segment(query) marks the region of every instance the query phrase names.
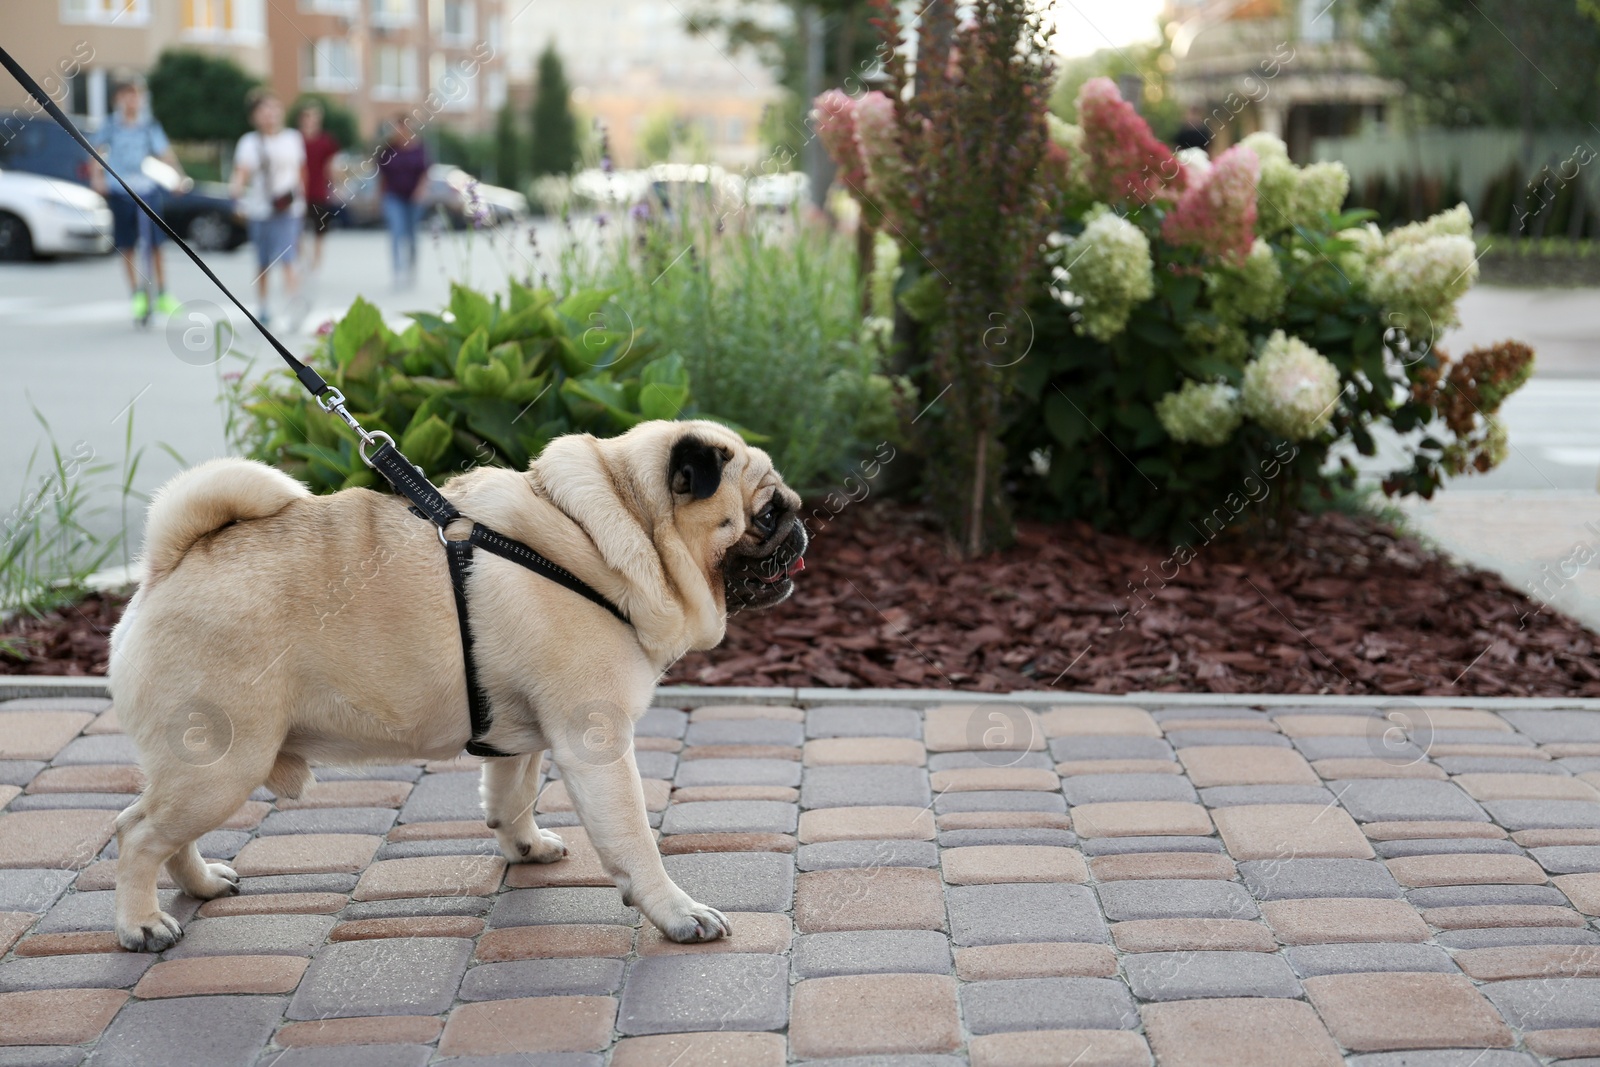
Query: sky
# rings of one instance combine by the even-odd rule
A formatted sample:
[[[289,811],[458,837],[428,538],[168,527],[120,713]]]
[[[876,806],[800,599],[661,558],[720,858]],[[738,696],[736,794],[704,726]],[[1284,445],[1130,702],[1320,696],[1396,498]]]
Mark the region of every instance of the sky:
[[[1158,31],[1156,19],[1164,5],[1164,0],[1050,0],[1058,31],[1056,42],[1058,53],[1068,57],[1083,56],[1105,48],[1155,39]]]

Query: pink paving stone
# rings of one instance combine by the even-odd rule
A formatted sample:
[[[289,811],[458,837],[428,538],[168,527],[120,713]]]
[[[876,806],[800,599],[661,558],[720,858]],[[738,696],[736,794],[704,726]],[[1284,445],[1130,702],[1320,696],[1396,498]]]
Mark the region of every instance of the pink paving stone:
[[[1550,774],[1520,773],[1471,773],[1455,775],[1455,782],[1477,801],[1511,800],[1515,799],[1600,801],[1600,790],[1581,779]]]
[[[444,937],[473,939],[483,932],[485,924],[483,919],[470,916],[407,916],[399,917],[358,920],[341,923],[334,927],[328,935],[329,940],[336,942],[401,938]]]
[[[1459,708],[1425,708],[1416,710],[1419,719],[1436,730],[1452,729],[1493,730],[1509,733],[1514,732],[1512,727],[1495,713],[1486,710]]]
[[[783,1067],[786,1061],[786,1042],[781,1034],[723,1031],[719,1032],[689,1033],[624,1038],[613,1048],[610,1067],[745,1067]]]
[[[1293,749],[1256,745],[1208,745],[1182,748],[1176,753],[1182,761],[1192,782],[1196,787],[1295,784],[1320,785],[1320,779],[1302,755]]]
[[[1444,781],[1448,776],[1444,770],[1437,765],[1422,759],[1407,763],[1401,763],[1375,758],[1329,758],[1313,761],[1311,766],[1322,779],[1339,780],[1381,778],[1418,778]]]
[[[1401,857],[1385,860],[1386,865],[1399,884],[1406,887],[1424,887],[1465,885],[1520,884],[1542,885],[1546,880],[1545,872],[1537,863],[1527,857],[1505,854],[1446,854]]]
[[[947,848],[942,850],[940,858],[945,881],[953,885],[1035,882],[1065,882],[1082,883],[1088,881],[1088,870],[1083,857],[1076,849],[1050,846],[994,845]]]
[[[1054,770],[1061,776],[1100,775],[1111,774],[1182,774],[1182,768],[1176,761],[1161,759],[1123,759],[1119,760],[1070,760],[1057,763]]]
[[[715,759],[776,759],[800,761],[802,757],[802,749],[797,746],[769,745],[696,745],[681,749],[680,760]],[[843,739],[855,742],[861,739]]]
[[[1361,828],[1368,838],[1375,841],[1439,839],[1504,839],[1508,836],[1505,830],[1491,823],[1466,821],[1393,821],[1364,823]]]
[[[1131,1032],[1116,1030],[1046,1030],[989,1034],[973,1037],[969,1046],[972,1067],[1132,1067],[1148,1067],[1152,1060],[1144,1037]]]
[[[1434,758],[1453,756],[1521,758],[1532,759],[1551,759],[1550,755],[1535,748],[1523,745],[1484,743],[1452,743],[1436,742],[1429,748],[1429,755]]]
[[[510,865],[506,872],[506,885],[511,888],[524,888],[546,886],[610,886],[615,883],[607,876],[585,830],[580,827],[563,827],[556,831],[562,838],[568,849],[568,856],[552,863],[521,863]]]
[[[1333,1037],[1348,1049],[1360,1052],[1436,1048],[1504,1048],[1513,1045],[1514,1035],[1486,997],[1465,976],[1457,974],[1403,972],[1330,975],[1303,979],[1305,991]]]
[[[539,813],[558,812],[573,812],[575,808],[563,780],[557,780],[548,784],[540,794],[535,811]],[[671,784],[663,779],[644,778],[642,782],[647,811],[660,811],[666,808],[671,792]]]
[[[789,1035],[792,1052],[798,1058],[822,1058],[877,1054],[949,1053],[961,1045],[955,981],[948,976],[916,974],[824,977],[800,982],[793,988]]]
[[[1424,942],[1430,935],[1427,925],[1410,904],[1403,900],[1371,898],[1312,898],[1261,902],[1261,910],[1280,941],[1286,945],[1364,942]]]
[[[1194,803],[1174,801],[1134,801],[1083,804],[1074,806],[1070,811],[1078,835],[1086,838],[1135,836],[1209,836],[1212,832],[1211,818],[1204,807]]]
[[[1600,1056],[1600,1028],[1574,1028],[1533,1031],[1526,1032],[1523,1037],[1526,1048],[1542,1056],[1562,1059],[1571,1058]]]
[[[75,1045],[94,1039],[101,1034],[128,998],[128,992],[111,989],[54,989],[46,990],[0,993],[0,1046]]]
[[[896,839],[931,840],[935,837],[934,815],[929,809],[906,806],[859,806],[815,809],[801,813],[798,825],[798,839],[803,844],[831,841]]]
[[[287,1024],[275,1034],[274,1043],[286,1047],[318,1047],[338,1045],[428,1044],[437,1039],[444,1025],[441,1019],[424,1016],[383,1016],[317,1020]]]
[[[1600,916],[1600,873],[1583,873],[1558,876],[1552,879],[1553,884],[1564,893],[1576,909],[1588,916]]]
[[[1142,708],[1120,705],[1069,705],[1051,708],[1038,717],[1046,737],[1053,738],[1067,736],[1127,736],[1162,737],[1161,726]]]
[[[640,926],[637,939],[637,954],[642,957],[659,955],[741,953],[782,954],[788,953],[792,939],[791,922],[788,915],[780,913],[726,912],[733,931],[732,936],[709,942],[686,944],[675,943],[665,938],[658,929],[647,923]]]
[[[942,885],[938,873],[930,869],[877,867],[828,870],[801,873],[796,880],[794,924],[801,933],[865,930],[909,929],[941,930],[945,929],[945,906]]]
[[[802,753],[805,766],[819,766],[873,764],[898,764],[919,766],[925,764],[926,752],[922,742],[914,739],[865,737],[867,738],[837,738],[817,739],[806,742]]]
[[[1281,732],[1292,738],[1319,737],[1364,737],[1376,729],[1380,734],[1388,724],[1374,717],[1361,715],[1309,713],[1279,715],[1274,719]]]
[[[662,855],[677,855],[722,852],[760,852],[793,853],[797,847],[796,839],[788,834],[750,832],[739,833],[674,834],[660,840],[659,848]]]
[[[1168,734],[1184,731],[1207,730],[1233,730],[1259,733],[1263,732],[1274,733],[1279,731],[1271,721],[1258,718],[1244,718],[1200,717],[1198,718],[1168,718],[1161,721],[1161,729]]]
[[[475,958],[479,963],[541,958],[625,957],[632,951],[634,932],[631,927],[603,924],[550,924],[490,930],[478,942]]]
[[[1541,751],[1551,758],[1600,756],[1600,742],[1562,742],[1560,743],[1550,743],[1539,746]]]
[[[1130,853],[1096,857],[1089,862],[1096,882],[1153,879],[1209,879],[1232,880],[1237,876],[1234,861],[1225,856],[1206,853]]]
[[[1315,1012],[1303,1001],[1261,998],[1220,998],[1145,1004],[1140,1007],[1147,1036],[1161,1067],[1333,1067],[1343,1067],[1341,1052]]]
[[[87,764],[48,768],[41,772],[28,784],[27,792],[31,794],[44,793],[90,793],[94,792],[137,793],[144,788],[145,781],[143,773],[137,766],[122,764]]]
[[[80,931],[37,934],[22,940],[15,946],[15,954],[20,957],[30,957],[110,953],[123,951],[112,930],[97,931]]]
[[[506,866],[505,860],[497,856],[454,856],[422,857],[377,861],[363,873],[352,895],[353,900],[364,901],[433,896],[488,896],[499,888]]]
[[[387,841],[394,842],[458,839],[487,839],[495,836],[483,820],[459,820],[455,821],[431,821],[397,825],[388,832]]]
[[[117,813],[113,811],[68,809],[26,811],[0,815],[0,868],[35,868],[78,869],[88,866],[112,836]]]
[[[121,733],[120,719],[116,708],[112,707],[96,716],[95,720],[83,729],[84,735],[96,735]]]
[[[930,775],[930,783],[934,793],[1015,790],[1053,792],[1060,788],[1060,779],[1053,771],[1040,768],[1002,768],[967,768],[938,771]]]
[[[24,933],[38,921],[39,915],[23,912],[0,912],[0,959],[4,956]]]
[[[204,902],[198,912],[199,916],[208,918],[226,916],[272,914],[333,914],[343,909],[350,901],[344,893],[278,893],[223,897]]]
[[[80,892],[105,891],[115,889],[116,861],[112,860],[95,861],[81,871],[74,883],[74,888]],[[159,889],[172,889],[177,888],[163,867],[158,875],[157,884]]]
[[[371,861],[383,838],[371,835],[341,834],[284,834],[252,839],[240,851],[231,864],[242,877],[320,873],[355,873],[364,869]]]
[[[1422,919],[1434,927],[1447,930],[1523,927],[1545,927],[1580,928],[1586,925],[1582,916],[1572,909],[1558,906],[1532,905],[1483,905],[1479,906],[1459,906],[1422,909]]]
[[[636,737],[634,739],[634,747],[636,751],[654,751],[677,752],[681,751],[683,746],[681,741],[673,738],[647,737]]]
[[[959,948],[954,951],[957,977],[964,981],[997,980],[1049,977],[1114,977],[1117,972],[1116,958],[1108,946],[1095,944],[1053,943],[1019,943]]]
[[[729,801],[776,801],[790,803],[798,802],[799,790],[792,787],[739,785],[683,787],[672,791],[671,802],[678,803]]]
[[[480,1056],[545,1052],[573,1052],[603,1050],[610,1044],[617,1006],[616,998],[599,996],[558,996],[509,999],[462,1005],[452,1011],[439,1042],[439,1053],[446,1056]]]
[[[1582,829],[1542,828],[1514,832],[1510,836],[1513,841],[1525,848],[1533,848],[1570,845],[1591,845],[1600,844],[1600,829]]]
[[[347,780],[312,783],[298,799],[279,798],[277,804],[278,810],[355,807],[399,808],[405,801],[413,788],[410,782],[378,780]]]
[[[268,803],[259,801],[245,801],[239,809],[224,822],[220,828],[225,829],[251,830],[258,826],[272,809],[272,805]]]
[[[1258,923],[1245,920],[1202,918],[1175,918],[1170,919],[1132,920],[1113,923],[1110,928],[1113,940],[1120,951],[1127,953],[1158,952],[1236,951],[1276,952],[1278,944],[1270,930]]]
[[[1042,751],[1046,746],[1046,739],[1036,714],[1028,709],[1013,705],[987,704],[956,704],[927,709],[924,724],[924,744],[927,752],[969,751]]]
[[[1314,804],[1264,804],[1238,806],[1216,809],[1212,814],[1222,838],[1230,854],[1237,860],[1328,858],[1373,858],[1374,851],[1350,815],[1343,808]]]
[[[66,712],[23,711],[6,713],[0,717],[0,760],[51,760],[95,717],[87,713]]]
[[[0,809],[2,809],[23,792],[21,787],[10,785],[0,785]]]
[[[207,995],[277,994],[293,992],[310,962],[308,958],[292,956],[212,956],[160,961],[144,974],[132,991],[134,996],[146,999]]]
[[[773,705],[709,705],[693,709],[689,714],[689,722],[718,721],[742,721],[760,719],[800,722],[805,721],[805,712],[799,708]]]
[[[1463,971],[1480,982],[1544,978],[1600,977],[1600,945],[1579,945],[1529,945],[1466,950],[1454,952],[1454,960]]]
[[[1014,829],[1021,828],[1070,830],[1072,826],[1069,816],[1062,812],[951,812],[936,816],[936,825],[939,830],[977,829]]]

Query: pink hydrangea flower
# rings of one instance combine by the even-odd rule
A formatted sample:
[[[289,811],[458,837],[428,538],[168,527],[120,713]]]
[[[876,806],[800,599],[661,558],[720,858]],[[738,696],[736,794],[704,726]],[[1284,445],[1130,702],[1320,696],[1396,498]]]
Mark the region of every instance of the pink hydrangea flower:
[[[1257,211],[1256,190],[1260,172],[1260,160],[1251,149],[1241,144],[1233,146],[1216,159],[1210,174],[1183,194],[1173,211],[1163,220],[1162,237],[1171,244],[1199,246],[1216,259],[1234,265],[1242,264],[1250,252],[1254,238]]]
[[[901,226],[906,225],[909,215],[906,209],[906,166],[898,140],[898,124],[894,101],[881,91],[875,91],[863,95],[856,101],[854,115],[856,139],[866,178],[866,188],[871,205],[892,219],[898,219]]]
[[[857,141],[855,115],[856,101],[841,90],[831,89],[816,97],[813,114],[816,131],[824,146],[839,170],[840,180],[847,188],[857,190],[863,188],[866,178],[865,171]]]
[[[1187,174],[1169,149],[1157,139],[1133,107],[1122,99],[1113,81],[1102,76],[1087,81],[1080,89],[1077,100],[1079,122],[1084,131],[1084,147],[1088,156],[1087,177],[1097,198],[1109,201],[1130,200],[1145,204],[1157,198],[1170,199],[1185,190]]]

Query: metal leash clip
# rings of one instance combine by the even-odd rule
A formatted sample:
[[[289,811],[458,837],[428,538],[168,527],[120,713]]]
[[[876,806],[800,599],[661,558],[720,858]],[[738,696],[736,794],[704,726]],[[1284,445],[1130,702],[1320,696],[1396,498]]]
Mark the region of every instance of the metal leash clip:
[[[359,435],[360,439],[358,453],[364,464],[371,469],[374,465],[367,455],[366,449],[375,442],[394,445],[394,439],[384,431],[367,431],[352,414],[348,412],[344,395],[337,388],[330,386],[325,392],[314,399],[319,407],[326,412],[337,416]]]

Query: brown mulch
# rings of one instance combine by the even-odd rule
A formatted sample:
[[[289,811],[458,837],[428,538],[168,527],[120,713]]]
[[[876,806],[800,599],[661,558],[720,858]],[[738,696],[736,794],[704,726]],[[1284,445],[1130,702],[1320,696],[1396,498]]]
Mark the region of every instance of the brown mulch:
[[[82,601],[50,611],[37,618],[21,615],[0,624],[0,675],[105,675],[109,666],[109,633],[120,617],[129,597],[116,593],[92,593]]]
[[[959,561],[924,514],[901,504],[872,502],[847,510],[817,532],[794,597],[769,613],[736,615],[720,649],[687,657],[669,672],[666,683],[786,686],[959,688],[969,690],[1181,691],[1469,696],[1600,696],[1599,637],[1571,619],[1539,607],[1491,573],[1460,567],[1375,521],[1336,514],[1300,518],[1285,543],[1273,547],[1216,541],[1163,584],[1169,553],[1079,524],[1022,524],[1016,547],[974,562]],[[108,662],[107,638],[126,598],[97,594],[73,607],[0,625],[0,674],[104,674]],[[25,649],[25,662],[3,650],[7,641]]]
[[[737,615],[718,650],[689,656],[668,673],[667,683],[952,688],[993,692],[1025,689],[1494,696],[1600,696],[1598,636],[1570,618],[1539,608],[1493,573],[1462,568],[1377,522],[1336,513],[1299,519],[1286,544],[1262,550],[1217,540],[1163,585],[1172,554],[1079,524],[1023,524],[1015,548],[971,563],[951,557],[940,534],[915,509],[884,502],[848,510],[817,534],[793,598],[770,613]]]

